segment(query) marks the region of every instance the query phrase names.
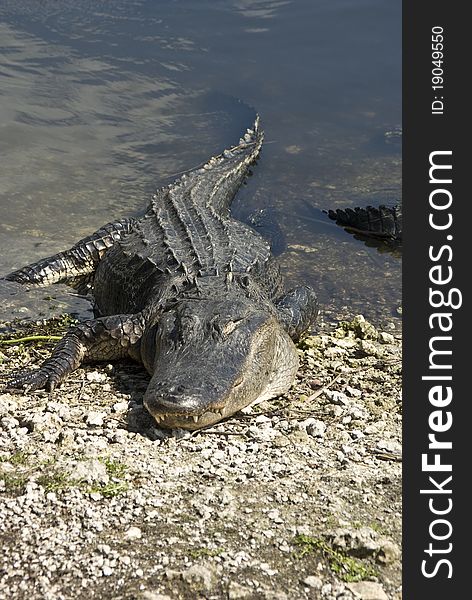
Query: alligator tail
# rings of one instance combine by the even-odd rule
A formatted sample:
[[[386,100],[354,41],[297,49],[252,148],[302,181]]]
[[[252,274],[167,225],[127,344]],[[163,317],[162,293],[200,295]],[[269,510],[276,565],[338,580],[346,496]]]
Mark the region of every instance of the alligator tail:
[[[358,233],[366,236],[380,238],[394,241],[400,243],[402,240],[402,210],[400,205],[391,206],[381,205],[377,207],[372,206],[330,210],[328,212],[329,217],[348,230],[354,233]]]

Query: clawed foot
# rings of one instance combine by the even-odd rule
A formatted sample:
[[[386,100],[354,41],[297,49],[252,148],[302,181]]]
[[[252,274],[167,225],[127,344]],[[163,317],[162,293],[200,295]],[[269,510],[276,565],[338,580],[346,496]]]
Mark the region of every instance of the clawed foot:
[[[6,382],[5,389],[21,389],[26,393],[41,389],[51,392],[60,384],[60,379],[56,373],[50,372],[44,367],[33,371],[26,371],[20,372],[11,379]]]

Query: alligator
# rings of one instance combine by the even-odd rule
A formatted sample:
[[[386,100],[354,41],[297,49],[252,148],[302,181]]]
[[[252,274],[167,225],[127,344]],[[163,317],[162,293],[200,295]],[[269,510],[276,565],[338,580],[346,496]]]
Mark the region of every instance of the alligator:
[[[167,186],[158,189],[141,215],[110,222],[69,249],[10,273],[5,279],[30,287],[90,280],[96,316],[69,329],[39,369],[13,374],[7,386],[30,391],[43,388],[52,392],[73,371],[86,362],[130,358],[142,363],[151,377],[143,399],[144,405],[160,427],[195,430],[216,423],[252,403],[281,395],[291,387],[298,368],[298,355],[295,343],[314,323],[319,312],[315,290],[305,285],[284,292],[280,269],[267,241],[251,227],[233,218],[230,212],[231,202],[259,155],[264,138],[258,116],[254,124],[235,145]]]
[[[329,217],[334,220],[348,231],[365,240],[371,239],[389,246],[393,248],[400,248],[402,244],[402,208],[400,204],[395,205],[381,205],[377,207],[372,206],[340,209],[327,211]]]
[[[402,238],[402,210],[401,205],[381,205],[377,207],[372,206],[340,209],[334,210],[328,210],[329,217],[334,220],[340,225],[353,232],[376,238],[395,241],[401,244]]]

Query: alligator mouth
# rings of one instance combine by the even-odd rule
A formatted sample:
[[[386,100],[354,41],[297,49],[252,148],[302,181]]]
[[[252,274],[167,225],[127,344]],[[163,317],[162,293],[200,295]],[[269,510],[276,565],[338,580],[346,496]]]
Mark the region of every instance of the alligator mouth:
[[[215,409],[202,412],[204,413],[190,415],[184,413],[180,414],[176,412],[155,414],[153,416],[157,424],[164,427],[173,428],[177,427],[193,429],[215,423],[221,420],[225,415],[224,409],[219,410]]]

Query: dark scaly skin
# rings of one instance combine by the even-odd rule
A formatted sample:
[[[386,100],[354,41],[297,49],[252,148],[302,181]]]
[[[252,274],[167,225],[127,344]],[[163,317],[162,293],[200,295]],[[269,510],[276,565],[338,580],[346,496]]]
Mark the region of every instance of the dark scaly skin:
[[[107,224],[91,235],[81,240],[68,250],[46,258],[8,274],[4,279],[31,286],[46,286],[58,282],[66,283],[79,277],[85,277],[93,273],[107,249],[130,232],[134,219],[128,219],[124,218],[115,222]]]
[[[300,339],[309,329],[313,321],[313,315],[317,308],[317,303],[316,296],[312,288],[308,286],[302,286],[292,290],[278,299],[275,303],[279,315],[279,319],[287,332],[292,339],[296,341]]]
[[[114,315],[83,322],[69,330],[66,336],[61,339],[55,347],[51,357],[45,361],[39,371],[29,371],[18,375],[8,383],[13,387],[25,387],[31,391],[42,388],[52,392],[56,386],[60,384],[66,374],[76,369],[84,362],[121,359],[132,355],[133,346],[138,343],[144,331],[144,323],[141,317],[136,315]]]
[[[259,154],[263,136],[256,119],[253,130],[249,130],[238,144],[212,159],[201,168],[182,176],[178,181],[157,191],[142,216],[109,224],[67,251],[11,273],[6,279],[29,285],[44,285],[84,277],[91,278],[96,308],[101,317],[78,325],[68,332],[37,371],[17,375],[8,384],[13,387],[54,389],[71,372],[85,361],[106,360],[128,356],[143,363],[152,377],[143,400],[145,405],[161,426],[195,429],[214,423],[251,403],[276,396],[287,391],[293,381],[298,365],[298,357],[294,342],[313,324],[318,312],[316,297],[312,289],[305,286],[285,293],[279,268],[266,241],[252,229],[231,217],[229,210],[233,198]]]
[[[365,236],[388,240],[396,243],[401,244],[402,240],[402,210],[400,205],[390,206],[381,205],[377,207],[372,206],[331,210],[328,211],[329,217],[348,230]]]

